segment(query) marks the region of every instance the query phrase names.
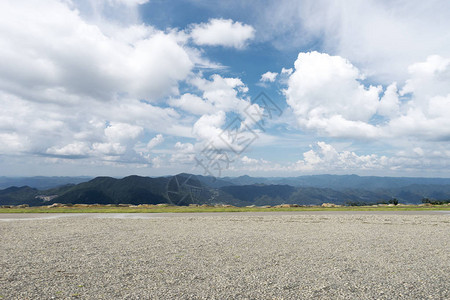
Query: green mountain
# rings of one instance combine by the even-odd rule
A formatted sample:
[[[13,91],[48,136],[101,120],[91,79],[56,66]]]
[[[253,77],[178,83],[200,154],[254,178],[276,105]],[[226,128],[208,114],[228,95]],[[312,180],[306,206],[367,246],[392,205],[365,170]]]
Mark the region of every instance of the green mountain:
[[[450,184],[446,184],[449,179],[430,179],[420,184],[414,183],[421,180],[410,178],[393,178],[390,182],[388,177],[360,177],[355,175],[345,176],[325,175],[308,177],[284,178],[255,178],[247,176],[218,179],[211,177],[182,173],[174,176],[151,178],[153,177],[130,176],[120,179],[109,177],[98,177],[88,181],[77,184],[68,184],[43,190],[39,190],[28,186],[12,187],[0,190],[0,205],[17,205],[21,204],[38,205],[48,205],[54,203],[91,204],[154,204],[167,203],[175,205],[204,204],[229,204],[237,206],[256,205],[276,205],[286,203],[304,205],[319,205],[325,202],[339,204],[350,204],[355,205],[385,203],[394,198],[401,203],[417,204],[421,202],[424,197],[432,200],[450,200]],[[310,184],[299,185],[303,181]],[[289,181],[293,184],[283,184]]]
[[[0,205],[18,205],[22,204],[37,205],[42,201],[36,199],[35,197],[38,193],[38,190],[30,187],[26,186],[19,187],[13,186],[0,191]]]
[[[57,176],[49,177],[42,176],[28,177],[4,177],[0,176],[0,189],[4,189],[13,186],[21,187],[22,186],[29,186],[29,187],[41,190],[45,190],[69,184],[78,184],[92,179],[92,177],[80,176],[82,177],[55,177]]]
[[[169,179],[163,177],[159,178],[155,178],[134,176],[130,176],[122,179],[117,179],[109,177],[98,177],[87,182],[76,185],[70,188],[57,197],[51,200],[49,203],[70,203],[74,204],[78,203],[91,204],[117,204],[121,203],[136,204],[152,204],[167,203],[167,200],[164,196]]]

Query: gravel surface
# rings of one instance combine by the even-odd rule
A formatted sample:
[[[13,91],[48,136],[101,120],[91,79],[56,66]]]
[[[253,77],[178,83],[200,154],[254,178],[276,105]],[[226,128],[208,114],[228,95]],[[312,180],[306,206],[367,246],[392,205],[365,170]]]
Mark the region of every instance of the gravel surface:
[[[80,215],[58,218],[20,220],[12,218],[0,221],[0,299],[281,299],[450,299],[450,214],[350,214],[346,213],[324,214],[274,214],[236,214],[142,217],[129,218],[124,216]]]

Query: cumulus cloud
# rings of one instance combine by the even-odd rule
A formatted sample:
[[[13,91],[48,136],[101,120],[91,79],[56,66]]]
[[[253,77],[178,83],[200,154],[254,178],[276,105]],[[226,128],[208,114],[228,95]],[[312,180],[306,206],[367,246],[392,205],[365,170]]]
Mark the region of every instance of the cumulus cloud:
[[[301,49],[319,41],[322,51],[349,59],[369,76],[384,84],[389,84],[394,81],[403,82],[408,76],[407,67],[412,64],[432,54],[446,56],[450,51],[449,34],[450,20],[447,15],[450,8],[450,2],[443,0],[427,1],[415,0],[405,1],[369,0],[355,3],[351,1],[317,0],[290,0],[270,2],[266,2],[264,7],[256,10],[248,4],[235,0],[230,4],[228,0],[223,9],[232,6],[242,10],[247,10],[252,17],[252,23],[258,32],[258,39],[271,43],[280,49]]]
[[[127,147],[118,142],[107,142],[103,143],[93,143],[92,148],[93,152],[91,153],[101,156],[105,155],[110,157],[107,159],[111,160],[111,156],[117,156],[125,153],[127,149]],[[115,159],[117,158],[112,158]]]
[[[97,157],[108,156],[110,160],[112,156],[118,156],[126,153],[127,149],[131,149],[139,135],[143,132],[143,128],[138,126],[122,123],[113,122],[111,124],[103,126],[99,124],[92,124],[93,132],[87,137],[86,133],[78,132],[76,138],[80,140],[59,146],[57,145],[49,147],[45,152],[47,154],[70,158],[73,157],[84,157],[95,156]],[[100,128],[98,127],[103,127],[103,135],[99,129],[96,133],[95,127]]]
[[[258,164],[259,162],[259,160],[251,158],[248,157],[248,156],[244,156],[241,158],[241,162],[248,165],[254,164]]]
[[[202,115],[193,125],[192,133],[199,143],[195,145],[199,147],[204,147],[209,144],[218,149],[230,151],[239,151],[246,147],[238,145],[238,141],[233,138],[233,133],[236,131],[247,133],[246,138],[254,139],[260,132],[253,128],[264,114],[264,109],[257,104],[251,102],[246,94],[248,89],[242,81],[238,78],[226,78],[214,73],[209,80],[201,77],[196,77],[188,81],[200,91],[201,96],[197,96],[189,94],[184,94],[178,99],[173,99],[168,103],[175,107],[179,107],[196,115]],[[232,115],[233,117],[227,121],[227,116]]]
[[[403,113],[398,118],[392,118],[389,124],[392,132],[397,136],[407,135],[426,140],[450,141],[450,107],[450,87],[448,83],[450,82],[450,59],[445,59],[439,56],[430,56],[426,61],[414,64],[409,69],[410,77],[399,94],[402,95],[409,94],[411,98],[408,102],[404,103]]]
[[[255,34],[255,30],[252,26],[238,22],[234,22],[230,19],[212,19],[207,23],[197,24],[193,25],[190,34],[194,42],[198,45],[233,47],[239,49],[244,48],[247,44],[247,42],[253,38]]]
[[[202,115],[214,112],[214,104],[209,101],[205,101],[200,96],[194,95],[190,93],[185,93],[179,98],[172,98],[167,102],[173,107],[180,108],[185,111],[197,115]]]
[[[331,136],[343,136],[358,135],[372,137],[377,135],[376,129],[367,123],[377,110],[379,99],[380,87],[369,86],[367,88],[359,81],[365,77],[350,62],[340,57],[316,52],[300,53],[295,63],[295,70],[289,78],[288,87],[285,91],[288,105],[292,108],[300,125],[305,128],[318,131]]]
[[[446,28],[445,5],[442,1],[421,2],[414,0],[408,5],[395,1],[388,4],[384,1],[369,1],[363,5],[324,1],[289,1],[278,4],[268,4],[272,19],[265,25],[272,30],[260,31],[261,23],[250,17],[252,26],[231,20],[215,19],[183,29],[160,30],[139,21],[138,7],[148,0],[69,1],[63,0],[27,1],[0,1],[0,141],[0,156],[24,155],[44,158],[52,162],[76,159],[113,165],[123,163],[164,165],[171,162],[188,162],[211,141],[219,149],[230,149],[231,135],[223,134],[224,130],[235,117],[239,117],[236,128],[251,128],[263,141],[266,137],[252,127],[257,120],[249,118],[247,112],[261,113],[261,107],[250,102],[248,88],[240,78],[216,74],[206,78],[197,68],[224,68],[220,64],[209,61],[200,46],[221,46],[243,50],[253,38],[263,39],[277,31],[281,38],[291,36],[286,46],[298,42],[304,46],[319,37],[323,49],[331,54],[314,52],[300,53],[293,67],[263,74],[260,81],[286,84],[285,95],[289,108],[283,119],[290,113],[303,131],[330,137],[332,142],[341,139],[371,139],[395,147],[395,159],[372,154],[362,155],[349,151],[341,151],[326,143],[318,143],[294,166],[281,166],[259,159],[243,156],[239,161],[244,167],[262,170],[325,170],[328,164],[344,170],[358,169],[439,167],[438,160],[448,167],[450,132],[450,61],[448,55],[448,32],[438,29],[436,19]],[[163,142],[166,135],[190,138],[190,143],[176,143],[172,154],[154,157],[154,147]],[[282,18],[293,23],[285,27]],[[381,82],[383,86],[374,86],[373,82]]]
[[[139,10],[139,6],[149,2],[148,0],[106,0],[102,1],[94,0],[82,0],[72,1],[60,0],[65,2],[72,7],[77,9],[82,17],[90,22],[93,22],[103,30],[107,30],[109,34],[113,33],[116,29],[121,28],[116,25],[137,24],[142,23],[141,16]]]
[[[426,61],[413,64],[409,68],[409,78],[403,88],[396,95],[393,89],[391,97],[409,96],[409,100],[403,102],[400,106],[401,113],[397,116],[390,119],[388,131],[396,137],[400,137],[405,136],[425,141],[450,141],[450,135],[450,93],[450,60],[439,56],[434,55],[428,57]]]
[[[194,125],[192,130],[194,135],[200,140],[205,141],[216,141],[216,143],[221,143],[219,137],[222,131],[221,127],[225,124],[226,116],[225,112],[219,111],[214,114],[208,115],[204,115],[197,120]]]
[[[291,68],[285,68],[283,67],[281,71],[281,74],[284,75],[289,76],[293,73],[293,69]]]
[[[208,79],[198,76],[192,78],[189,83],[199,91],[199,95],[188,93],[182,95],[178,98],[171,98],[167,103],[175,108],[179,108],[187,112],[201,117],[193,124],[192,134],[201,142],[206,142],[217,138],[223,127],[228,113],[234,113],[240,116],[240,120],[242,120],[242,126],[249,126],[259,120],[260,115],[264,113],[264,109],[260,107],[256,104],[252,104],[246,94],[248,90],[247,86],[238,78],[229,78],[214,74]]]
[[[176,135],[182,133],[177,122],[178,114],[169,108],[160,108],[147,103],[131,99],[112,100],[107,107],[101,102],[94,102],[87,106],[64,107],[50,103],[37,103],[22,99],[12,95],[0,92],[0,138],[4,147],[0,147],[1,154],[27,155],[31,153],[35,155],[51,155],[70,158],[93,157],[102,160],[105,155],[121,155],[132,149],[134,144],[139,141],[143,133],[155,130]],[[71,113],[67,114],[67,109],[71,109]]]
[[[2,154],[16,154],[27,150],[29,146],[29,142],[28,139],[23,137],[16,133],[0,133],[0,150]]]
[[[379,115],[391,118],[398,116],[400,108],[400,103],[397,86],[397,83],[394,82],[386,88],[386,89],[383,96],[380,100],[379,106],[378,107],[377,112]]]
[[[263,73],[260,79],[261,82],[273,82],[275,81],[278,74],[279,73],[273,72],[267,71],[269,72]]]
[[[202,97],[209,104],[214,106],[215,110],[222,110],[226,112],[233,111],[237,111],[249,103],[238,96],[241,93],[245,93],[249,90],[244,83],[238,78],[226,78],[216,74],[212,75],[210,80],[198,77],[191,80],[190,83],[202,92]]]
[[[116,0],[97,5],[94,1],[82,1],[74,3],[67,1],[47,0],[43,1],[4,1],[0,3],[0,58],[0,134],[4,147],[0,147],[0,154],[36,155],[72,158],[92,158],[98,161],[111,160],[136,162],[140,157],[132,150],[144,133],[158,132],[182,136],[192,136],[191,128],[180,119],[180,115],[172,108],[164,108],[154,105],[164,96],[177,95],[179,82],[187,79],[200,55],[185,46],[186,38],[174,31],[162,32],[150,26],[127,22],[135,19],[111,20],[104,16],[97,18],[95,14],[101,14],[106,5],[115,9],[121,9],[124,13],[147,1],[134,1]],[[110,17],[115,18],[114,11],[108,9]]]
[[[388,166],[388,158],[384,156],[378,156],[373,154],[369,155],[357,155],[356,153],[349,151],[338,151],[331,145],[324,142],[317,142],[316,147],[304,153],[302,160],[297,161],[295,168],[301,170],[354,170],[379,169]]]
[[[185,143],[177,142],[174,146],[174,152],[171,156],[169,161],[171,162],[169,163],[191,163],[194,161],[195,155],[195,149],[193,144],[189,143]]]
[[[427,98],[431,98],[437,96],[447,95],[450,91],[449,83],[450,79],[450,58],[446,58],[436,55],[432,55],[427,57],[426,61],[422,62],[417,62],[408,67],[409,78],[406,80],[406,84],[401,91],[402,96],[403,94],[413,93],[416,98],[423,101],[420,102],[427,101]]]
[[[131,139],[131,140],[135,139],[142,133],[143,129],[142,127],[128,124],[126,123],[113,123],[111,124],[105,128],[105,136],[111,141],[122,141]]]
[[[362,79],[364,78],[360,71],[348,61],[338,56],[332,56],[315,52],[309,53],[300,53],[295,63],[295,70],[289,78],[285,92],[288,104],[295,115],[297,121],[301,128],[334,138],[348,138],[381,139],[385,142],[395,145],[399,141],[405,141],[413,140],[423,143],[440,141],[445,142],[450,140],[450,87],[450,59],[435,55],[429,56],[425,61],[412,64],[408,69],[409,77],[400,89],[395,82],[384,88],[364,85]]]
[[[164,138],[162,134],[158,134],[147,143],[147,148],[148,150],[152,149],[157,146],[163,142],[164,142]]]
[[[50,154],[61,156],[81,156],[79,157],[86,156],[91,151],[90,147],[85,143],[81,142],[76,142],[60,147],[52,147],[47,150],[47,153]]]
[[[121,32],[120,38],[106,34],[99,26],[89,23],[80,17],[79,13],[62,2],[49,0],[50,1],[18,1],[13,3],[3,2],[0,6],[1,13],[0,26],[4,32],[0,38],[1,47],[0,56],[4,63],[0,69],[0,87],[8,92],[19,93],[24,97],[43,101],[60,102],[67,98],[92,99],[107,101],[117,93],[126,93],[132,96],[152,100],[166,94],[176,92],[178,81],[185,79],[193,66],[188,54],[173,36],[143,25],[137,26]],[[27,20],[26,26],[13,21],[18,19]],[[28,85],[27,89],[20,88],[24,84]],[[36,10],[42,13],[36,15]]]
[[[348,61],[341,57],[315,52],[309,53],[300,53],[295,63],[295,70],[289,78],[285,92],[287,102],[295,115],[298,123],[304,129],[319,133],[325,136],[339,138],[392,139],[410,139],[430,141],[450,141],[450,86],[450,60],[436,55],[430,56],[423,62],[412,64],[409,68],[409,78],[400,90],[395,82],[389,85],[384,89],[380,86],[363,85],[363,75],[359,70]]]

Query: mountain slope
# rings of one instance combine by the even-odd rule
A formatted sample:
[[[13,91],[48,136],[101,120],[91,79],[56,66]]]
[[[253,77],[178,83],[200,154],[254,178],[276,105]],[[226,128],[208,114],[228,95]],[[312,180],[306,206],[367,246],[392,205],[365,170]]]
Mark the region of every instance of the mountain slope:
[[[29,187],[41,190],[45,190],[69,184],[78,184],[92,179],[92,177],[88,177],[84,176],[80,177],[47,177],[43,176],[27,177],[0,177],[0,189],[4,189],[13,186],[29,186]]]
[[[157,178],[130,176],[122,179],[117,179],[109,177],[98,177],[87,182],[76,185],[71,188],[58,197],[57,197],[49,203],[79,203],[92,204],[96,203],[101,204],[117,204],[121,203],[136,204],[152,204],[167,203],[167,200],[164,196],[168,179],[163,177]]]
[[[328,188],[340,191],[348,189],[360,189],[374,191],[384,189],[392,189],[410,186],[415,184],[430,185],[450,185],[450,178],[421,178],[399,177],[357,176],[359,175],[333,175],[326,174],[322,175],[312,175],[293,177],[281,177],[263,178],[246,176],[234,177],[226,177],[221,179],[236,185],[268,184],[277,185],[289,185],[297,187],[305,187]]]
[[[27,186],[18,187],[10,187],[0,191],[0,205],[17,205],[24,204],[35,205],[41,201],[34,198],[38,194],[38,190]]]
[[[384,203],[396,197],[400,203],[418,204],[425,198],[436,200],[450,200],[450,184],[444,184],[450,179],[427,179],[421,184],[413,183],[423,180],[415,178],[394,178],[390,179],[386,177],[361,177],[354,175],[344,176],[326,175],[289,178],[255,178],[247,176],[236,178],[215,179],[211,177],[183,173],[173,176],[152,178],[132,175],[121,179],[109,177],[98,177],[88,181],[74,185],[66,185],[46,190],[39,190],[28,186],[12,187],[0,191],[0,205],[16,205],[20,204],[39,205],[48,205],[53,203],[116,204],[124,203],[131,204],[151,204],[168,203],[176,205],[203,204],[230,204],[238,206],[253,205],[276,205],[286,203],[304,205],[319,205],[325,202],[329,202],[337,204],[367,204]],[[289,182],[292,184],[271,184],[271,182]],[[244,185],[243,182],[256,182],[260,180],[263,182]]]

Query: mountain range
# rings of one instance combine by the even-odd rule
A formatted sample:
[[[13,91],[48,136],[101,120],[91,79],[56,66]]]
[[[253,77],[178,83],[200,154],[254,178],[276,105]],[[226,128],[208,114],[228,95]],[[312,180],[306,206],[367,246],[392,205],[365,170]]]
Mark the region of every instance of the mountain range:
[[[0,201],[0,205],[11,205],[28,204],[33,206],[57,203],[88,204],[154,204],[167,203],[175,205],[204,204],[230,204],[235,206],[293,204],[306,205],[319,205],[323,203],[332,203],[344,205],[356,205],[385,203],[395,198],[401,203],[410,204],[418,204],[425,198],[437,200],[450,200],[450,178],[427,178],[383,177],[348,175],[319,175],[292,177],[275,177],[271,178],[246,176],[217,178],[183,173],[174,176],[156,177],[144,177],[133,175],[119,179],[110,177],[26,177],[18,178],[0,177]],[[12,185],[5,188],[5,184]]]

